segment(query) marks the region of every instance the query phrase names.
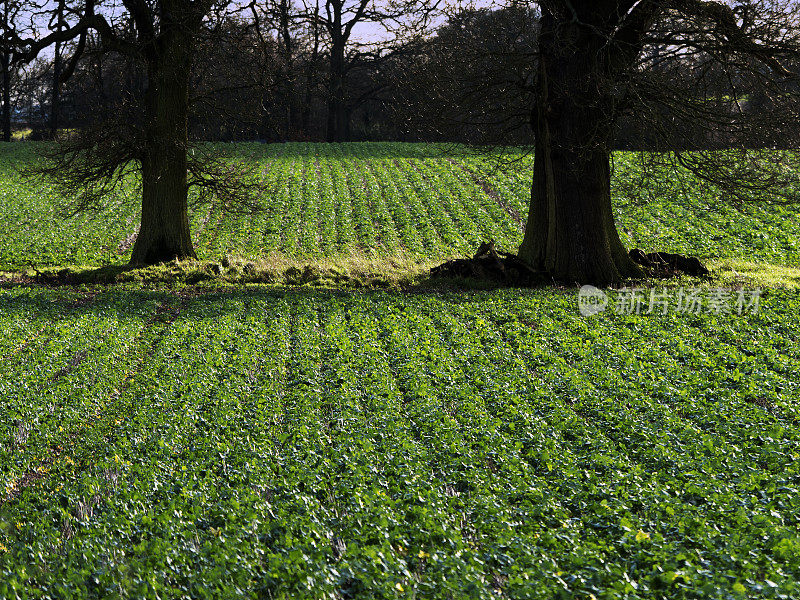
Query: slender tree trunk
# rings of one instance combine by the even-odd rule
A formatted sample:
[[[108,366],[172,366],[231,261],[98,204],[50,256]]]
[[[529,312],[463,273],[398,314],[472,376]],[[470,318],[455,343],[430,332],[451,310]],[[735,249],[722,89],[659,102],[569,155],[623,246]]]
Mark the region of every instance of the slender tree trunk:
[[[11,84],[10,57],[7,52],[3,52],[0,56],[0,61],[2,64],[2,141],[11,142],[11,114],[10,91]]]
[[[102,55],[99,54],[92,59],[92,63],[95,87],[98,91],[102,106],[105,106],[107,97],[105,85],[105,79],[103,71]]]
[[[313,28],[313,38],[312,53],[309,61],[305,66],[306,73],[305,92],[301,110],[301,124],[303,135],[307,138],[310,132],[311,118],[311,112],[314,88],[317,82],[317,71],[320,40],[318,19],[319,15],[319,2],[317,2],[314,15]]]
[[[175,33],[165,39],[166,49],[148,62],[148,87],[145,94],[147,120],[145,149],[142,161],[142,217],[140,231],[133,249],[131,265],[148,265],[175,259],[196,258],[190,235],[187,200],[188,89],[192,42],[189,33]]]
[[[49,122],[50,137],[55,138],[59,124],[60,93],[61,87],[62,63],[62,42],[56,42],[54,50],[53,75],[51,93],[51,106]],[[57,22],[56,31],[60,32],[64,23],[64,2],[62,0],[58,2],[57,17]]]
[[[11,115],[10,94],[11,82],[10,51],[4,44],[0,58],[0,65],[2,69],[2,140],[6,142],[11,142]],[[9,24],[8,5],[3,5],[2,24],[4,30],[8,28]]]
[[[257,129],[257,134],[260,140],[273,141],[277,137],[272,114],[269,109],[273,102],[271,89],[265,85],[264,90],[262,94],[260,118]]]
[[[56,136],[59,124],[59,118],[61,78],[62,67],[61,44],[56,42],[54,52],[53,75],[51,95],[51,102],[50,121],[49,125],[51,138]]]
[[[310,130],[310,122],[312,99],[312,83],[309,79],[306,83],[306,87],[300,113],[300,125],[302,134],[304,138],[308,138]]]
[[[345,97],[345,75],[344,40],[339,43],[333,42],[331,50],[331,56],[327,124],[327,142],[342,142],[347,141],[347,115]]]
[[[284,84],[284,98],[287,105],[287,124],[286,139],[294,139],[301,127],[300,110],[298,105],[296,83],[297,79],[295,71],[294,41],[291,34],[291,8],[288,0],[281,0],[279,7],[279,19],[282,42],[283,58],[285,69]]]
[[[609,163],[612,131],[611,100],[605,93],[605,67],[602,61],[602,48],[606,38],[593,32],[592,28],[575,23],[562,24],[556,29],[552,17],[544,13],[539,41],[540,50],[537,105],[533,119],[536,132],[533,186],[528,220],[519,256],[536,268],[547,270],[561,281],[607,285],[641,273],[630,258],[618,235],[613,216],[610,193],[610,170]]]

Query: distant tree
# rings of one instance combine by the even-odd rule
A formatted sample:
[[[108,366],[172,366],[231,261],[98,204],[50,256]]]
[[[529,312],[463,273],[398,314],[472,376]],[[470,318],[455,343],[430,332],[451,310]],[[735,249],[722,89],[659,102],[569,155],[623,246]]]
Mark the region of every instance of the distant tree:
[[[304,5],[303,18],[321,29],[328,47],[327,116],[326,139],[330,142],[348,141],[350,134],[350,121],[352,109],[365,99],[365,95],[375,94],[383,85],[363,91],[354,98],[349,97],[348,82],[351,72],[367,63],[374,65],[386,60],[402,46],[406,40],[411,39],[429,27],[440,6],[440,0],[325,0],[323,6],[308,3]],[[368,33],[374,36],[374,29],[386,31],[385,39],[376,40],[363,36],[367,29],[373,29]]]
[[[789,153],[747,151],[781,131],[784,145],[797,146],[798,93],[796,64],[800,42],[800,13],[796,4],[788,0],[738,0],[731,2],[699,0],[542,0],[535,99],[532,118],[535,134],[535,160],[529,217],[519,255],[532,266],[550,271],[557,279],[583,283],[608,284],[641,274],[620,240],[612,214],[610,153],[614,145],[615,124],[625,115],[651,119],[645,128],[658,150],[669,151],[700,177],[716,185],[724,198],[742,192],[783,197],[797,187],[782,185],[798,175],[797,157]],[[781,110],[754,112],[740,110],[747,91],[759,88]],[[706,147],[687,154],[685,142],[673,133],[680,128],[692,131],[694,140],[704,140]],[[678,68],[658,68],[668,56]],[[741,151],[708,152],[709,148],[722,147]]]
[[[73,6],[75,0],[57,0],[53,5],[35,0],[16,0],[4,3],[0,28],[9,32],[3,45],[8,50],[3,55],[4,73],[8,71],[10,76],[13,69],[19,66],[19,62],[11,64],[11,57],[14,50],[14,41],[24,35],[35,35],[45,24],[49,31],[59,32],[69,27],[78,18],[80,7]],[[34,87],[40,91],[47,88],[49,97],[46,102],[37,102],[37,108],[47,111],[47,123],[36,123],[35,138],[47,137],[54,138],[59,128],[59,119],[62,85],[71,76],[85,47],[86,31],[78,36],[76,45],[66,41],[57,41],[53,46],[52,60],[39,59],[39,66],[34,70],[40,80]],[[4,94],[10,87],[10,80],[7,85],[4,76]]]
[[[320,16],[320,0],[305,2],[293,2],[289,0],[252,0],[248,6],[264,60],[271,64],[266,70],[273,79],[268,85],[263,85],[263,106],[266,120],[268,116],[267,108],[279,103],[285,111],[284,126],[280,138],[284,140],[293,139],[307,140],[319,137],[312,129],[312,111],[314,100],[320,94],[318,89],[325,67],[322,60],[322,28]]]
[[[27,15],[31,7],[25,0],[1,0],[0,5],[0,68],[2,72],[2,123],[2,141],[10,142],[12,133],[11,120],[12,107],[11,98],[12,86],[16,68],[11,61],[14,48],[13,43],[14,37],[19,35],[28,30],[27,26],[29,23],[23,17]]]
[[[198,42],[191,72],[189,121],[190,137],[194,139],[231,141],[235,140],[270,137],[264,135],[266,131],[275,131],[277,127],[275,113],[280,108],[269,106],[264,110],[265,98],[274,88],[277,76],[277,49],[271,42],[262,47],[252,26],[242,15],[228,15],[221,19],[216,19],[205,28]]]
[[[78,36],[77,44],[71,57],[66,56],[67,42],[55,41],[52,68],[52,76],[50,88],[51,92],[49,122],[50,137],[54,137],[58,134],[62,86],[72,75],[85,48],[87,34],[87,30],[83,30]],[[58,0],[56,8],[50,15],[49,29],[57,33],[70,26],[70,16],[75,13],[67,4],[67,0]]]
[[[2,70],[2,141],[9,142],[11,139],[11,103],[10,99],[11,79],[11,70],[10,63],[11,49],[7,40],[6,32],[9,28],[11,24],[11,17],[8,2],[3,2],[0,17],[0,24],[2,39],[0,43],[0,67]]]
[[[281,103],[287,112],[284,139],[290,138],[302,129],[301,117],[299,81],[299,57],[301,26],[299,9],[289,0],[263,0],[259,2],[254,0],[249,7],[261,52],[265,59],[272,55],[270,62],[274,65],[275,80],[271,87],[278,90]],[[268,104],[273,94],[264,86],[264,105]],[[276,51],[274,55],[271,51],[273,47]]]
[[[393,72],[396,78],[395,93],[391,109],[406,136],[416,139],[454,141],[480,144],[515,143],[531,143],[530,113],[534,95],[536,66],[536,40],[538,29],[538,11],[525,4],[498,8],[459,9],[450,14],[447,21],[436,30],[435,36],[419,42],[413,52],[408,52],[407,60],[399,60]]]

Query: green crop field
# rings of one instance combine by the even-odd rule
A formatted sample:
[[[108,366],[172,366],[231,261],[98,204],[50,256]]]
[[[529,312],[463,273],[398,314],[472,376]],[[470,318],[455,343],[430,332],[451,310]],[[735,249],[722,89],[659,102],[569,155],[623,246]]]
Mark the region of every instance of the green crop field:
[[[460,291],[432,286],[390,290],[242,285],[210,286],[127,284],[47,287],[6,281],[0,290],[0,598],[326,598],[442,598],[720,599],[800,598],[800,295],[795,289],[764,289],[758,312],[579,315],[576,289],[555,288]],[[529,156],[499,172],[493,158],[422,145],[384,144],[238,146],[225,150],[265,165],[265,213],[241,217],[214,205],[192,213],[200,258],[214,261],[227,254],[254,259],[276,254],[312,263],[334,257],[435,259],[469,252],[488,237],[511,249],[520,241],[530,176]],[[645,203],[623,196],[624,183],[637,177],[632,154],[615,157],[618,218],[627,245],[692,253],[707,259],[771,263],[796,273],[800,227],[790,208],[766,205],[734,207],[709,196],[688,178],[651,181],[661,200]],[[14,166],[34,160],[30,144],[0,147],[0,271],[64,265],[97,265],[125,261],[138,215],[120,196],[101,212],[60,221],[53,195],[20,177]]]
[[[790,291],[766,297],[760,313],[746,318],[606,316],[590,321],[576,314],[572,292],[524,291],[440,295],[267,290],[227,291],[180,297],[161,292],[111,290],[88,296],[77,291],[18,288],[2,291],[2,445],[0,487],[8,495],[0,510],[0,597],[40,597],[481,597],[714,598],[756,596],[791,598],[800,594],[800,410],[798,297]]]
[[[200,260],[218,260],[226,254],[252,259],[277,255],[306,260],[346,256],[433,258],[469,254],[483,241],[494,239],[503,248],[514,250],[520,244],[530,193],[532,157],[521,152],[504,154],[505,162],[498,162],[496,154],[470,154],[456,148],[424,144],[356,143],[335,145],[294,143],[219,145],[220,152],[263,166],[263,212],[243,216],[215,203],[199,207],[191,215],[192,231]],[[746,259],[800,267],[800,226],[793,208],[771,205],[733,206],[722,198],[713,197],[687,174],[662,173],[641,183],[655,192],[655,202],[643,193],[634,198],[622,191],[639,177],[632,153],[615,155],[615,207],[623,240],[628,246],[692,254],[705,258]],[[0,144],[0,271],[35,267],[77,265],[97,266],[127,261],[139,223],[134,189],[121,190],[103,211],[83,214],[64,220],[58,216],[58,199],[52,189],[31,183],[19,174],[19,168],[33,162],[36,144]]]

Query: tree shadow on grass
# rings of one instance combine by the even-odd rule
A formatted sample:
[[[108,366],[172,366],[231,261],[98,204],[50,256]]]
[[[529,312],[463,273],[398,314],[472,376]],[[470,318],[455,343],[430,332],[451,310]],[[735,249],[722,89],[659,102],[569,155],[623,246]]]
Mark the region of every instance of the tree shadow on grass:
[[[409,285],[372,287],[360,285],[318,286],[310,284],[296,285],[281,285],[257,283],[224,283],[214,280],[193,284],[159,282],[155,283],[80,283],[61,281],[57,283],[38,283],[32,280],[7,282],[0,287],[0,316],[11,319],[31,317],[44,320],[56,320],[89,314],[106,317],[113,315],[118,319],[145,318],[161,310],[178,310],[184,320],[215,318],[234,312],[248,313],[252,310],[266,311],[274,302],[275,312],[285,310],[287,303],[291,306],[309,302],[324,304],[331,302],[344,303],[368,301],[379,312],[394,305],[402,305],[414,298],[428,298],[434,303],[454,306],[485,302],[500,293],[512,294],[516,297],[573,294],[574,288],[547,286],[532,288],[510,288],[480,280],[424,277]],[[120,267],[98,270],[104,276],[127,272]]]
[[[310,262],[288,259],[267,260],[225,259],[221,261],[172,261],[145,268],[135,268],[125,265],[112,265],[95,268],[80,267],[66,268],[51,268],[23,273],[17,272],[0,274],[0,288],[24,285],[36,285],[48,287],[130,285],[180,286],[230,286],[263,284],[272,286],[326,288],[357,290],[388,289],[407,292],[431,290],[452,291],[465,291],[503,287],[530,287],[554,283],[543,278],[523,281],[518,277],[510,275],[512,271],[498,271],[494,262],[463,270],[442,269],[440,262],[427,259],[397,259],[392,257],[367,259],[345,257]],[[467,259],[446,262],[459,263]]]

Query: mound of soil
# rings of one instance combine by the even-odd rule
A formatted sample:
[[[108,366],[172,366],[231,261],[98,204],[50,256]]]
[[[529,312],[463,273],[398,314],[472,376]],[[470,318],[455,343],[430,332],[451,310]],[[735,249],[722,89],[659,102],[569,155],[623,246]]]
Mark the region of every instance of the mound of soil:
[[[535,270],[515,255],[497,250],[495,242],[491,241],[481,245],[473,257],[450,260],[431,269],[431,277],[476,279],[495,282],[501,285],[525,287],[552,283],[553,279],[547,272]],[[646,253],[639,249],[632,249],[629,253],[632,260],[645,268],[650,276],[663,277],[671,277],[682,273],[694,276],[706,276],[710,273],[697,257],[661,252]]]
[[[703,265],[697,257],[661,252],[646,253],[639,249],[633,249],[629,251],[629,255],[634,262],[660,274],[665,275],[671,275],[682,273],[694,276],[705,276],[709,274],[709,270]]]
[[[431,269],[431,277],[454,278],[470,278],[494,281],[504,285],[525,287],[543,283],[551,281],[551,277],[545,272],[534,270],[515,255],[497,250],[494,241],[482,244],[472,258],[456,259],[450,260]]]

